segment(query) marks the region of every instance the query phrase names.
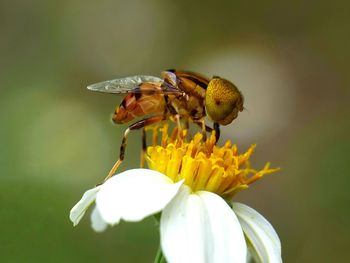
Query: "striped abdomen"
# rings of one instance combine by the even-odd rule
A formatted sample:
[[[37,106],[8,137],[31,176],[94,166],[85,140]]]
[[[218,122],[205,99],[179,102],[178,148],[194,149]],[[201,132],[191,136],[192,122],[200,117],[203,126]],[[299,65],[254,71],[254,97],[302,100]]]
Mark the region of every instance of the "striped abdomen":
[[[144,83],[135,89],[135,92],[131,92],[126,95],[120,105],[116,107],[115,112],[112,119],[116,124],[126,123],[138,117],[141,117],[150,114],[154,114],[156,113],[161,114],[165,112],[166,105],[164,95],[160,91],[160,87],[151,83]]]

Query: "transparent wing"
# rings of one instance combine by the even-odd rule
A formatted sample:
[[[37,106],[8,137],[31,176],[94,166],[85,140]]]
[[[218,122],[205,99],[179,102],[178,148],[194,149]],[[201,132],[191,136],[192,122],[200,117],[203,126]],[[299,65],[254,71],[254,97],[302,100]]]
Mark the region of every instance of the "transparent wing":
[[[135,89],[141,84],[146,82],[158,84],[160,86],[163,82],[163,80],[157,77],[144,75],[135,75],[137,76],[132,76],[124,78],[117,79],[105,81],[99,83],[93,84],[88,86],[87,89],[94,91],[109,93],[127,93],[132,91],[135,92]]]

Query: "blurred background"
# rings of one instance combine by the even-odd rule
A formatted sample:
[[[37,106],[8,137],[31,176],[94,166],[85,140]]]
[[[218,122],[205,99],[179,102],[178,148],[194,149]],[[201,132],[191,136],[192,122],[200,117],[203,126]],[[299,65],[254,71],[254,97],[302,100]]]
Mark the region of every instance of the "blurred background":
[[[31,1],[5,0],[0,2],[0,86],[0,248],[1,262],[153,262],[159,240],[158,230],[152,217],[140,223],[122,223],[101,234],[94,233],[90,227],[89,215],[74,229],[68,218],[69,211],[85,191],[104,177],[118,156],[121,135],[127,125],[115,126],[110,121],[111,114],[122,98],[114,95],[94,93],[86,90],[86,85],[109,79],[137,74],[159,75],[160,71],[171,68],[185,69],[199,72],[208,76],[218,75],[234,82],[245,96],[246,109],[232,125],[225,127],[221,141],[230,138],[244,151],[252,142],[259,145],[252,160],[255,167],[262,167],[265,161],[271,161],[273,166],[282,168],[280,172],[267,177],[253,185],[249,190],[238,194],[237,199],[260,211],[275,227],[281,238],[284,262],[344,262],[350,259],[349,249],[350,235],[349,114],[350,84],[349,63],[350,28],[349,3],[345,1],[296,1],[292,2],[268,1],[144,1],[140,0],[122,1],[49,1],[37,0]],[[140,146],[140,134],[136,131],[130,138],[122,170],[137,166]]]

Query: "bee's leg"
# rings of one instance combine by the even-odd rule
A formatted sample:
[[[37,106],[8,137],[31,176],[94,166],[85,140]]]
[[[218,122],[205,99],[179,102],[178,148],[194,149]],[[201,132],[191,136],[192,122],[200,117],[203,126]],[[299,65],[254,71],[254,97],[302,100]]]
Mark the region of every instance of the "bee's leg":
[[[202,130],[203,134],[204,133],[206,132],[211,133],[214,129],[206,125],[205,125],[204,121],[194,121],[195,124],[199,126]],[[203,135],[203,138],[207,137]]]
[[[113,166],[107,176],[104,180],[104,182],[113,176],[116,171],[124,159],[125,151],[127,144],[127,138],[130,131],[141,129],[153,124],[158,123],[169,118],[165,115],[160,115],[162,116],[155,116],[144,119],[141,120],[131,125],[125,130],[124,134],[120,148],[120,153],[119,158],[115,164]]]
[[[216,141],[217,143],[220,137],[220,125],[218,123],[214,122],[214,127],[213,127],[215,131]]]
[[[178,134],[178,138],[183,139],[183,132],[180,119],[180,116],[181,115],[177,114],[173,117],[175,117],[177,125],[178,131],[177,136]]]
[[[188,130],[189,128],[189,120],[188,119],[184,119],[183,125],[184,129]]]
[[[158,143],[158,131],[159,127],[157,126],[158,127],[153,127],[152,142],[153,146],[157,145]]]
[[[184,117],[183,126],[186,131],[187,129],[186,137],[188,140],[189,136],[189,120],[185,118]]]
[[[142,130],[142,149],[140,159],[140,168],[143,168],[144,167],[144,163],[146,151],[147,150],[146,135],[146,131],[144,127]]]
[[[207,138],[206,133],[206,127],[207,127],[205,123],[204,119],[200,119],[202,120],[198,121],[198,125],[200,125],[202,130],[203,141],[206,141]]]
[[[175,117],[178,129],[181,130],[182,129],[181,125],[180,116],[179,114],[176,114]]]

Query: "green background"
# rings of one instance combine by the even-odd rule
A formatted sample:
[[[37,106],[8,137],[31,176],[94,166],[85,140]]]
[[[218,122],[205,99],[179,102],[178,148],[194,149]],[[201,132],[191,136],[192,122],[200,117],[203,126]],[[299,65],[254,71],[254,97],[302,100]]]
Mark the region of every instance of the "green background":
[[[140,223],[122,223],[101,234],[94,233],[90,227],[89,215],[74,229],[68,218],[69,211],[85,191],[103,178],[117,157],[122,133],[126,126],[111,125],[110,116],[121,98],[114,95],[93,93],[86,90],[86,85],[104,80],[138,74],[159,75],[160,71],[171,68],[186,69],[209,75],[218,75],[232,80],[245,95],[246,109],[233,124],[224,128],[222,140],[231,139],[244,151],[252,143],[259,144],[252,160],[255,166],[262,167],[266,160],[283,169],[277,174],[271,175],[253,185],[249,190],[238,194],[237,199],[258,210],[274,225],[281,239],[284,262],[344,262],[350,259],[349,249],[350,235],[349,112],[350,5],[345,1],[211,1],[81,1],[6,1],[0,2],[0,148],[0,246],[1,262],[152,262],[158,246],[158,230],[152,217]],[[120,170],[139,166],[140,133],[131,134],[125,162]]]

